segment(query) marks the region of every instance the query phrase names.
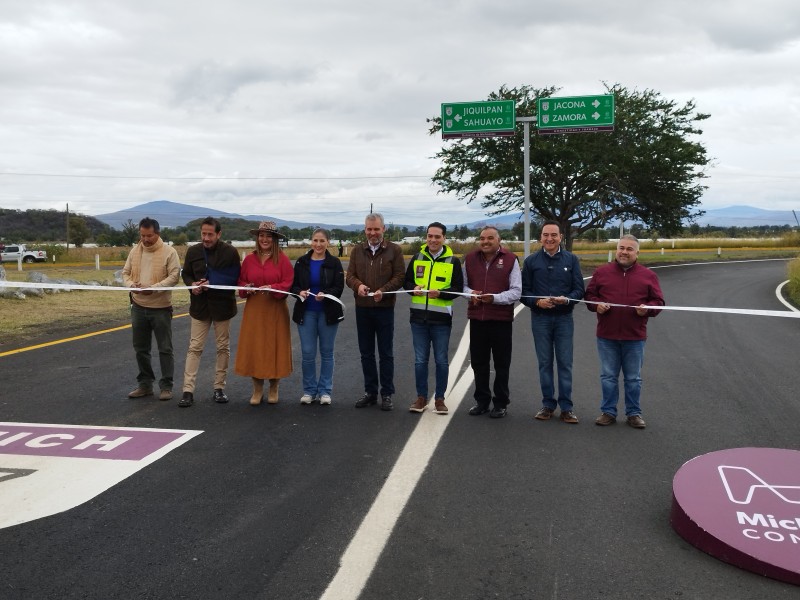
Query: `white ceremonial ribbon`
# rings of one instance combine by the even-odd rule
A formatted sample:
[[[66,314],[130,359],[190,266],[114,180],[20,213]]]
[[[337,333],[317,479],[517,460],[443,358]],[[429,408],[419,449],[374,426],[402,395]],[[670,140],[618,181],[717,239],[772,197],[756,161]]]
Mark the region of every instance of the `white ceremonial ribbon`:
[[[304,303],[307,299],[297,293],[275,289],[269,287],[237,286],[232,286],[209,284],[201,286],[189,286],[174,288],[143,288],[146,289],[160,290],[173,289],[193,289],[197,287],[224,290],[242,290],[250,292],[275,292],[297,297]],[[322,293],[323,297],[328,298],[340,304],[344,308],[344,303],[338,298],[332,295]],[[316,297],[316,295],[309,293],[307,297]]]
[[[259,288],[248,286],[232,286],[209,284],[205,284],[201,286],[176,286],[154,287],[133,287],[98,285],[53,283],[40,283],[0,280],[0,287],[35,289],[85,290],[106,291],[139,292],[148,291],[156,292],[171,291],[189,291],[193,289],[204,288],[236,291],[241,290],[253,292],[274,292],[294,296],[305,302],[305,298],[298,294],[288,291],[274,289],[269,287]],[[323,294],[323,297],[328,298],[340,304],[344,307],[344,303],[338,298],[329,294]]]
[[[683,306],[645,306],[649,310],[659,310],[714,313],[735,314],[758,316],[765,316],[791,318],[800,318],[800,312],[786,311],[746,309],[701,307]],[[599,304],[607,304],[612,307],[637,309],[641,306],[608,303],[584,300],[576,300],[568,298],[569,302],[598,305]],[[402,290],[383,292],[383,294],[411,294],[415,292],[427,293],[432,290],[420,289],[418,290]],[[480,295],[468,293],[448,291],[444,293],[460,296],[469,297],[479,297]],[[555,298],[552,296],[521,296],[521,298],[540,299],[546,299]],[[374,296],[374,293],[370,292],[367,296]],[[494,295],[492,294],[480,294],[483,295]]]
[[[672,306],[666,305],[662,306],[642,305],[628,305],[596,301],[568,299],[568,302],[598,305],[601,304],[606,304],[611,307],[638,309],[643,308],[650,310],[657,310],[716,313],[749,315],[756,316],[772,316],[777,317],[800,318],[800,312],[750,309],[722,308],[681,306]],[[556,298],[551,296],[522,296],[520,297],[535,299],[545,299]]]
[[[0,280],[0,287],[22,288],[29,289],[51,289],[74,290],[124,291],[140,291],[147,288],[129,288],[101,285],[75,284],[51,283],[18,282],[14,281]],[[164,291],[177,288],[149,288],[155,291]],[[179,289],[189,289],[184,286]]]
[[[383,295],[392,294],[414,294],[415,292],[419,292],[427,294],[432,291],[438,291],[443,293],[448,294],[459,296],[470,297],[478,297],[475,294],[459,292],[438,290],[418,289],[420,290],[404,290],[388,291],[382,292]],[[375,295],[375,292],[370,292],[366,296],[371,297]]]
[[[298,294],[286,291],[269,288],[255,288],[247,286],[229,286],[209,284],[198,286],[153,287],[141,288],[78,284],[44,283],[20,282],[4,280],[0,280],[0,287],[39,289],[86,290],[135,292],[150,291],[158,292],[164,291],[191,290],[197,288],[205,288],[225,290],[243,290],[248,291],[275,292],[294,296],[303,301],[307,300]],[[698,312],[793,318],[800,318],[800,312],[788,311],[724,308],[681,306],[647,306],[651,310]],[[637,309],[638,306],[569,299],[570,302],[589,304],[608,304],[612,307]],[[412,294],[416,291],[423,293],[428,293],[433,290],[422,289],[418,290],[401,290],[381,292],[385,295],[392,294]],[[448,291],[444,293],[457,296],[472,297],[478,297],[478,295],[469,293]],[[329,294],[323,294],[323,296],[345,306],[341,299]],[[553,296],[522,296],[522,298],[541,299],[549,299]],[[374,292],[369,292],[368,297],[374,296]]]

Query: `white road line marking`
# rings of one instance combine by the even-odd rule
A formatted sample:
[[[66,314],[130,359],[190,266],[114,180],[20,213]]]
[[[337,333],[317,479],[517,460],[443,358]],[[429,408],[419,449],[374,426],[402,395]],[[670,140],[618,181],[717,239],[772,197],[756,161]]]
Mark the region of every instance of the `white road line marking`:
[[[782,293],[782,289],[785,285],[789,283],[789,279],[783,282],[776,288],[775,293],[778,300],[790,310],[796,312],[800,312],[800,311],[791,304],[784,299]]]
[[[419,416],[420,420],[408,440],[377,497],[341,558],[339,569],[319,600],[357,600],[372,573],[376,563],[434,451],[454,415],[440,415],[427,411]],[[449,387],[446,397],[450,413],[456,413],[474,380],[472,370],[468,369]],[[463,335],[450,366],[450,373],[460,373],[467,358],[469,346],[469,327],[466,323]],[[526,307],[520,303],[515,310],[515,317]]]

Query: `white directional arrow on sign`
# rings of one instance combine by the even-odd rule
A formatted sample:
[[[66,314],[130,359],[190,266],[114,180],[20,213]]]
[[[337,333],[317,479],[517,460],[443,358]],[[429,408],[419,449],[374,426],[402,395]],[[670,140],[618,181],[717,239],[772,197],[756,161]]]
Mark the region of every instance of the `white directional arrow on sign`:
[[[595,108],[596,109],[600,104],[599,100],[595,99],[593,103],[592,104]]]
[[[458,114],[453,118],[458,122],[460,122],[462,120],[462,116],[459,114]]]
[[[600,114],[597,112],[596,112],[591,115],[595,120],[596,120],[600,118]]]

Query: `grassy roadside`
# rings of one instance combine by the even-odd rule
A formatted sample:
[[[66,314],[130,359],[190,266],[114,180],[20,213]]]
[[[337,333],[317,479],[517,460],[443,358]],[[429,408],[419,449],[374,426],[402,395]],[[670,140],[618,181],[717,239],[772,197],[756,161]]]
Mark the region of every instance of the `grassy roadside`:
[[[0,298],[0,352],[33,340],[56,335],[67,335],[73,331],[90,327],[102,328],[111,327],[129,322],[130,314],[128,295],[122,291],[83,291],[77,290],[44,295],[40,297],[30,296],[23,300],[14,298]],[[114,270],[99,270],[80,268],[41,268],[42,265],[25,265],[23,272],[12,270],[6,265],[6,278],[10,281],[27,281],[30,273],[38,271],[55,280],[67,279],[84,283],[89,281],[111,283],[114,279]],[[188,310],[189,292],[175,292],[172,299],[177,313]]]
[[[797,258],[790,262],[788,268],[788,272],[789,282],[786,287],[786,291],[789,301],[793,303],[795,307],[800,308],[800,258]]]
[[[110,327],[130,322],[128,295],[120,291],[71,291],[22,299],[0,298],[0,352],[16,347],[31,341],[82,329]],[[798,257],[800,250],[794,248],[724,248],[719,256],[717,247],[702,249],[663,249],[642,249],[639,260],[645,265],[672,264],[726,260],[743,260]],[[101,261],[103,269],[95,270],[93,264],[55,265],[51,263],[24,265],[22,273],[16,270],[16,264],[4,264],[9,281],[27,281],[30,273],[38,270],[54,280],[68,279],[80,282],[94,281],[112,283],[115,270],[122,268],[122,263],[114,264],[110,261]],[[590,275],[596,267],[609,261],[607,247],[600,246],[596,248],[576,248],[585,275]],[[800,307],[800,258],[796,258],[787,266],[787,294],[794,305]],[[177,313],[188,311],[189,292],[175,292],[172,299]],[[458,248],[459,252],[470,249],[470,247]],[[521,256],[521,249],[511,248]],[[297,257],[304,251],[298,250]]]

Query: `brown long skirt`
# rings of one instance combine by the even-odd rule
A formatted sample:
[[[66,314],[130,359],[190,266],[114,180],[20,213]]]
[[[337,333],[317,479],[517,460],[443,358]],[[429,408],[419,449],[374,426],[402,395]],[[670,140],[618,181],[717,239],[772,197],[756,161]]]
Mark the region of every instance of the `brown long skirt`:
[[[269,293],[258,293],[247,298],[243,315],[236,354],[235,371],[238,375],[263,379],[285,378],[292,373],[292,352],[289,314],[286,299],[276,299]]]

